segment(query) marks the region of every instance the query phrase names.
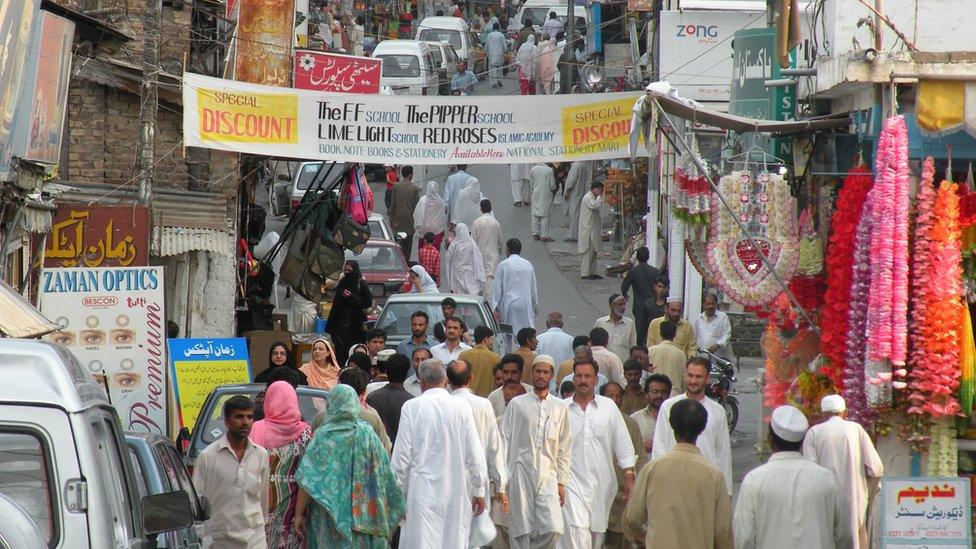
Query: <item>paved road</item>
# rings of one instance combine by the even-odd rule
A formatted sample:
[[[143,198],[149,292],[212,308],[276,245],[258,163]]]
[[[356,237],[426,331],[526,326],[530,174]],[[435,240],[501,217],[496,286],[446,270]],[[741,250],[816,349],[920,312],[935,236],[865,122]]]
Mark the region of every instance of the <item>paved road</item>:
[[[608,277],[600,281],[580,280],[579,275],[579,261],[574,244],[562,242],[569,235],[569,221],[564,203],[554,206],[552,221],[552,236],[556,241],[548,245],[532,239],[530,228],[530,209],[526,207],[517,208],[513,206],[510,181],[510,165],[474,165],[467,171],[480,180],[483,194],[492,202],[495,214],[503,229],[505,238],[519,238],[524,246],[522,256],[531,261],[535,269],[540,295],[540,306],[535,328],[545,331],[545,317],[549,311],[558,310],[564,314],[566,332],[574,335],[589,333],[595,319],[607,314],[609,294],[619,291],[621,279]],[[742,360],[742,371],[737,386],[741,412],[738,426],[733,435],[733,469],[737,488],[744,474],[756,466],[753,447],[757,439],[757,424],[759,396],[751,380],[759,375],[761,364],[758,360]],[[476,95],[518,94],[517,83],[514,79],[506,79],[502,88],[491,88],[487,81],[481,81],[476,89]],[[611,251],[610,243],[606,242],[599,258],[598,272],[602,273],[605,265],[621,261],[620,252]],[[445,165],[428,168],[427,178],[437,181],[443,190],[444,178],[451,172]],[[371,184],[374,192],[377,211],[384,211],[382,198],[385,186],[379,182]],[[281,230],[285,221],[285,217],[274,219],[269,217],[268,230]]]

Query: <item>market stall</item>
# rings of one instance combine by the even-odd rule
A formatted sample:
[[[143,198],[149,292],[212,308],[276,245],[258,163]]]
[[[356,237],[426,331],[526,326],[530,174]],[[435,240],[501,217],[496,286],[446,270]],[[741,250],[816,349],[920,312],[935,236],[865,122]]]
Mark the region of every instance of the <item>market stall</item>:
[[[976,354],[966,288],[971,299],[976,269],[976,201],[971,178],[964,184],[953,171],[951,150],[933,151],[932,141],[910,147],[910,139],[920,140],[912,114],[887,116],[874,135],[844,135],[856,144],[856,152],[843,159],[840,147],[826,147],[853,124],[847,116],[792,122],[761,121],[712,112],[656,86],[635,107],[635,133],[642,132],[648,142],[668,138],[681,155],[674,177],[661,191],[682,238],[681,249],[709,286],[768,320],[764,338],[763,417],[780,404],[796,405],[815,423],[821,420],[818,401],[826,394],[839,393],[846,398],[850,419],[861,423],[898,463],[894,471],[913,476],[948,477],[976,475],[976,430],[970,427]],[[729,154],[721,165],[707,166],[696,152],[693,133],[680,131],[685,122],[707,124],[735,132],[757,132],[794,138],[794,158],[778,159],[763,150]],[[824,154],[833,155],[833,170],[809,168]],[[925,148],[939,160],[914,155]],[[632,155],[641,154],[636,138],[632,140]]]

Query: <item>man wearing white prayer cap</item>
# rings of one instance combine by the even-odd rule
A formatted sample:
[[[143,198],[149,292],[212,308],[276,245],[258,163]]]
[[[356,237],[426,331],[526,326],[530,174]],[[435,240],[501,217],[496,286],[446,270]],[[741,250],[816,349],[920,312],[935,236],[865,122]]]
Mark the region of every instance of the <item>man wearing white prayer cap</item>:
[[[803,413],[793,406],[780,406],[771,413],[768,441],[773,453],[767,463],[748,473],[742,482],[733,522],[736,549],[822,548],[851,548],[852,540],[847,503],[833,473],[802,456],[800,450],[809,425]]]
[[[845,419],[846,403],[840,395],[828,395],[821,400],[821,410],[826,421],[810,429],[803,443],[803,455],[833,472],[849,506],[849,522],[852,533],[854,549],[868,548],[866,517],[870,497],[875,493],[884,469],[883,464],[869,436],[860,424]]]

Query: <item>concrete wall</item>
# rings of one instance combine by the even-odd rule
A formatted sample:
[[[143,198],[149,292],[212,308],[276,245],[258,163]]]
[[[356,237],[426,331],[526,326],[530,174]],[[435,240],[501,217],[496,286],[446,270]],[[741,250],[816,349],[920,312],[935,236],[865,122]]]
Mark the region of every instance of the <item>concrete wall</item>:
[[[883,11],[894,22],[895,26],[923,51],[967,51],[976,50],[976,33],[972,32],[972,19],[974,4],[973,0],[884,0]],[[826,0],[823,21],[826,25],[827,51],[823,49],[823,37],[818,36],[821,47],[819,55],[835,56],[855,49],[851,40],[856,37],[861,49],[874,48],[873,34],[866,24],[857,29],[858,20],[870,16],[873,23],[873,14],[857,0]],[[906,49],[894,33],[886,25],[883,29],[883,50],[902,50]]]

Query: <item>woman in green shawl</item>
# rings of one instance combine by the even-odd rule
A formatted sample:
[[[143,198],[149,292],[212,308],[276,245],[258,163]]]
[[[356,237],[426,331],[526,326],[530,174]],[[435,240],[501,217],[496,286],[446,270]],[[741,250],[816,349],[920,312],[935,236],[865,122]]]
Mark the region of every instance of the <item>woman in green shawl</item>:
[[[329,393],[327,419],[316,431],[295,475],[299,488],[293,529],[306,537],[309,548],[384,549],[405,512],[404,498],[390,464],[388,456],[370,425],[360,419],[360,402],[354,390],[346,385],[339,384]]]

